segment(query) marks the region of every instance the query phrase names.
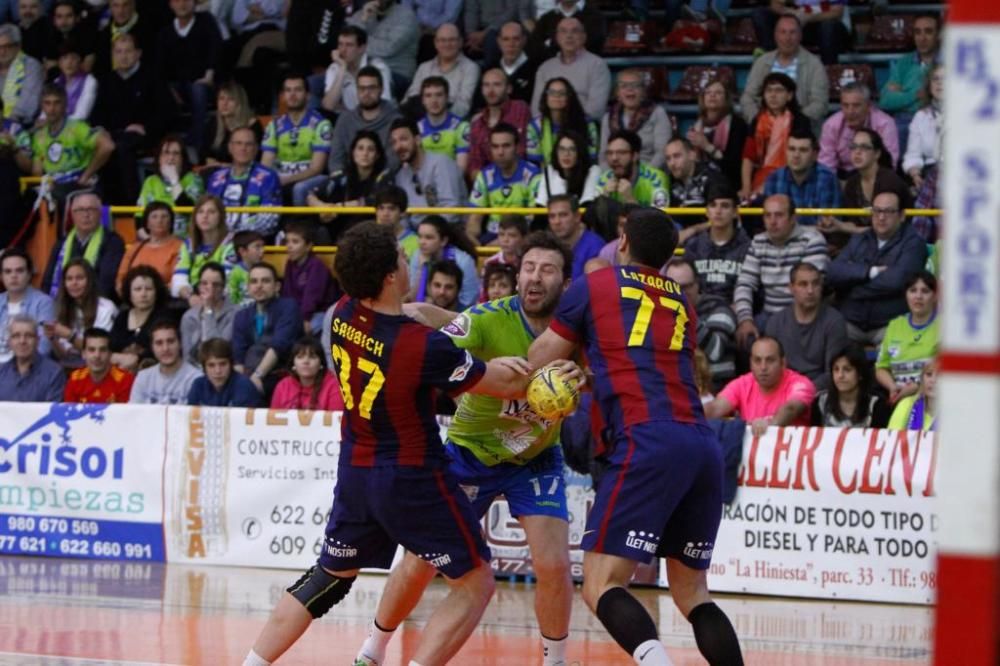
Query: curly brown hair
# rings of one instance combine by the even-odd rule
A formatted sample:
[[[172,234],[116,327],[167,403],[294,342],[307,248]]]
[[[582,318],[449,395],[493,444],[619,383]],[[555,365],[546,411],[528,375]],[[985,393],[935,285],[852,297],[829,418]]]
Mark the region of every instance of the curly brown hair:
[[[346,232],[339,243],[334,264],[335,272],[344,291],[355,299],[377,299],[382,291],[385,278],[396,271],[398,267],[399,249],[395,231],[371,220],[354,226]]]

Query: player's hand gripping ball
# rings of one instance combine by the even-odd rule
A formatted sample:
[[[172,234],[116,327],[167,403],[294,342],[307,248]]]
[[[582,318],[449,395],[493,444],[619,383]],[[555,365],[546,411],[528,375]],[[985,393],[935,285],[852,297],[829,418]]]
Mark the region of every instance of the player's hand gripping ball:
[[[526,395],[528,404],[536,414],[548,420],[557,420],[572,414],[578,406],[580,397],[576,382],[565,377],[559,368],[549,365],[535,371],[530,378]]]

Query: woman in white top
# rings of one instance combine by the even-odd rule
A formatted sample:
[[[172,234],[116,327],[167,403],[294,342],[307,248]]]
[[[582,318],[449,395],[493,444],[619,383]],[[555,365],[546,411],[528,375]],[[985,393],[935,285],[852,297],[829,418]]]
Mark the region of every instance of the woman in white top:
[[[116,306],[108,299],[98,296],[96,274],[88,262],[82,258],[74,258],[67,263],[63,271],[56,301],[56,321],[44,323],[45,334],[51,339],[54,354],[64,367],[75,368],[85,365],[82,358],[83,334],[88,328],[96,327],[110,332],[117,312]]]
[[[903,169],[912,179],[918,191],[923,184],[926,169],[940,163],[942,151],[943,115],[942,111],[945,68],[940,64],[932,67],[927,76],[927,81],[923,93],[926,100],[926,105],[916,113],[910,125],[909,135],[903,161]]]
[[[601,173],[600,166],[591,163],[587,142],[582,135],[572,130],[563,130],[557,137],[554,143],[549,163],[538,180],[538,188],[535,199],[538,206],[545,207],[552,196],[569,193],[575,195],[581,204],[591,201],[599,195],[597,183]]]

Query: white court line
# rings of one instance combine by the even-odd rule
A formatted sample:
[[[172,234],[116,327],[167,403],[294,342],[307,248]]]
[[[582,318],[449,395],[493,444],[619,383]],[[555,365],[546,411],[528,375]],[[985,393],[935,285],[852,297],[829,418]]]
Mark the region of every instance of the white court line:
[[[164,662],[154,662],[126,660],[95,659],[62,655],[52,655],[32,653],[0,651],[0,663],[35,664],[49,664],[60,663],[87,666],[106,666],[117,665],[140,666],[185,666],[181,664],[171,664]],[[17,658],[17,662],[7,662],[2,660],[9,657]]]

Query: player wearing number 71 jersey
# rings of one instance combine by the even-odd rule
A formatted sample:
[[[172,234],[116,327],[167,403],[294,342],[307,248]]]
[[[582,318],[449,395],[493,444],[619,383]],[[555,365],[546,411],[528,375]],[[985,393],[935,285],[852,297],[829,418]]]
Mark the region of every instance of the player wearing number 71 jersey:
[[[557,358],[569,358],[580,345],[594,375],[594,399],[603,420],[604,455],[609,464],[598,483],[582,541],[584,553],[584,600],[616,641],[640,664],[660,666],[671,663],[650,615],[626,589],[639,562],[647,562],[654,556],[665,557],[672,598],[693,627],[698,647],[711,665],[742,665],[741,649],[730,621],[709,597],[706,578],[721,517],[722,462],[720,445],[706,423],[694,379],[695,326],[693,308],[686,303],[679,284],[658,274],[677,246],[677,233],[669,217],[657,209],[640,208],[629,214],[618,246],[625,265],[604,268],[579,278],[567,289],[548,329],[530,346],[529,362],[539,368]]]
[[[345,406],[340,457],[333,504],[319,560],[281,598],[243,665],[266,666],[285,652],[312,623],[345,597],[361,567],[389,568],[398,544],[433,564],[447,578],[452,590],[429,619],[412,663],[444,664],[457,652],[478,623],[494,589],[488,549],[480,533],[477,517],[448,467],[433,409],[436,390],[454,393],[473,391],[510,399],[522,397],[530,370],[522,358],[498,357],[484,363],[454,345],[448,337],[403,315],[402,300],[409,290],[408,264],[392,229],[369,222],[350,229],[340,242],[334,268],[347,295],[328,314],[324,340],[331,353]]]

